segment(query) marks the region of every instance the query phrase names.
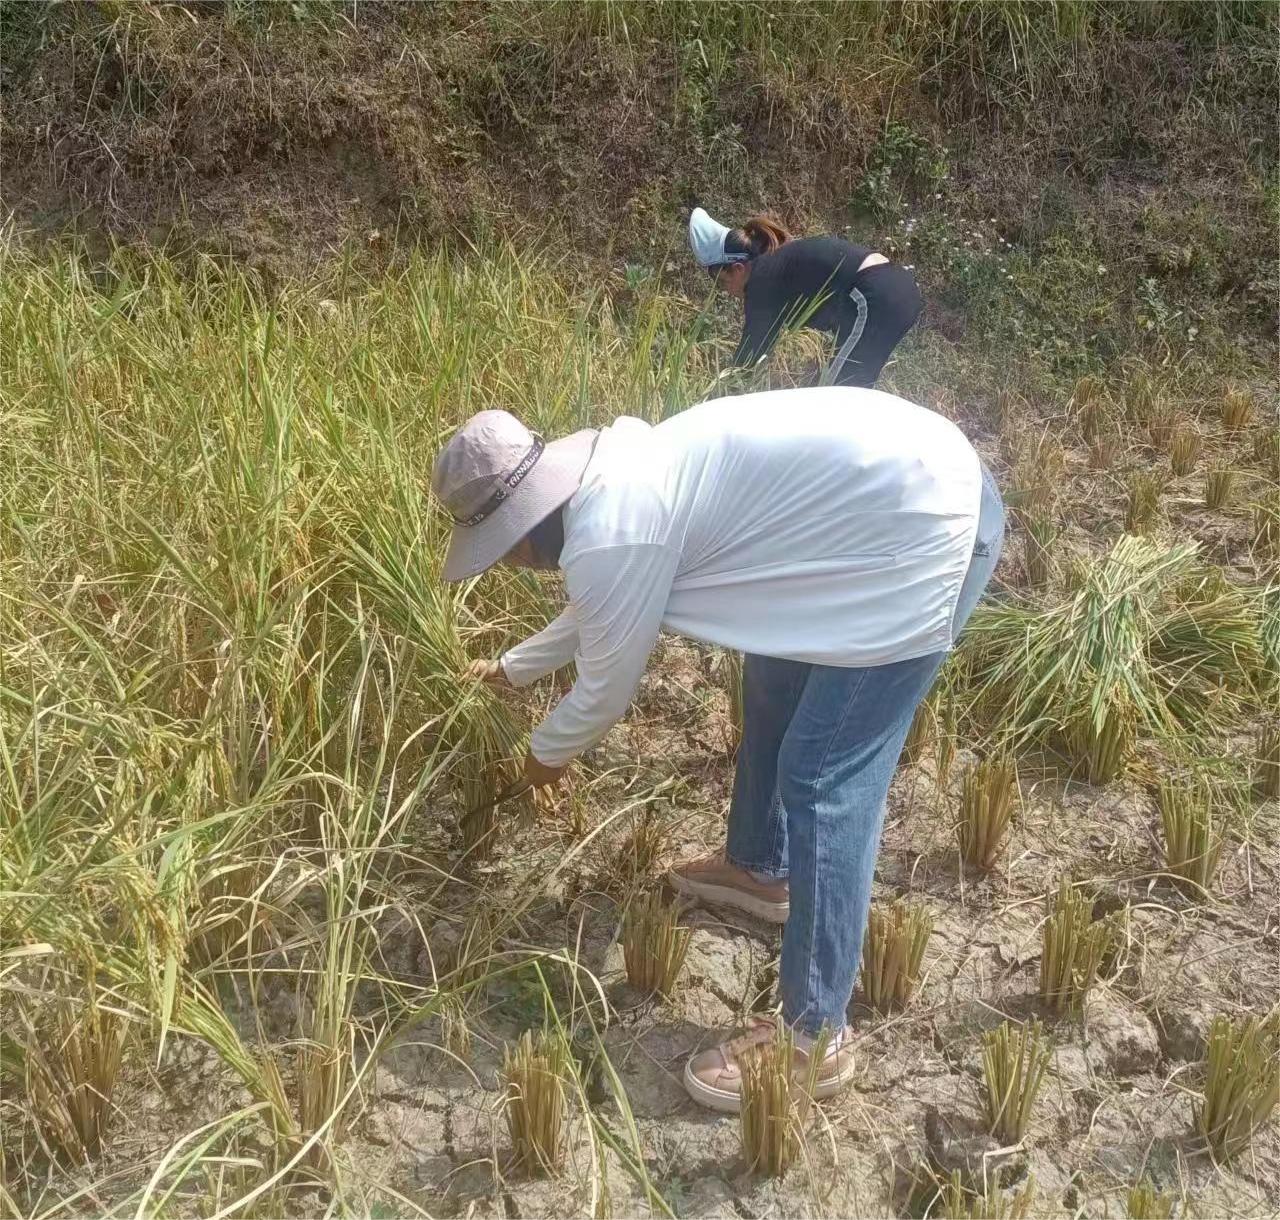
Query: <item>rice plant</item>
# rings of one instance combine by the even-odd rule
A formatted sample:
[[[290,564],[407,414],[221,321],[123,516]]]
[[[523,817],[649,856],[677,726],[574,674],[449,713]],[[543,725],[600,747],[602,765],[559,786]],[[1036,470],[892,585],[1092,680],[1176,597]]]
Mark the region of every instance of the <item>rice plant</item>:
[[[920,702],[916,709],[899,757],[899,764],[908,767],[917,765],[923,758],[935,739],[937,731],[937,711],[935,705],[935,698],[932,694]]]
[[[1205,480],[1204,502],[1206,507],[1212,509],[1221,509],[1230,503],[1236,478],[1236,471],[1229,467],[1216,467],[1207,473]]]
[[[1239,433],[1248,427],[1253,417],[1254,405],[1253,397],[1248,391],[1235,388],[1231,388],[1225,392],[1220,405],[1221,422],[1228,433]]]
[[[917,987],[925,949],[933,928],[933,916],[926,907],[899,899],[885,907],[877,904],[870,909],[861,958],[860,977],[863,994],[867,1003],[882,1013],[907,1007]]]
[[[1274,491],[1254,505],[1253,516],[1253,534],[1252,545],[1255,555],[1267,562],[1280,561],[1280,491]]]
[[[1184,422],[1176,429],[1169,442],[1168,449],[1172,473],[1177,477],[1184,477],[1194,470],[1202,448],[1202,437],[1193,425]]]
[[[1125,528],[1128,533],[1141,535],[1149,533],[1160,517],[1161,499],[1165,488],[1164,475],[1158,471],[1138,469],[1130,474],[1127,485]]]
[[[1152,446],[1158,450],[1167,452],[1171,450],[1174,440],[1185,426],[1185,420],[1173,407],[1161,404],[1147,416],[1146,427]]]
[[[1251,452],[1253,459],[1261,468],[1265,476],[1274,482],[1280,482],[1280,427],[1265,426],[1256,430],[1251,445]]]
[[[1091,902],[1064,878],[1055,894],[1046,897],[1046,916],[1042,931],[1042,948],[1039,976],[1039,994],[1042,1003],[1054,1012],[1077,1009],[1097,978],[1109,955],[1114,952],[1118,929],[1113,919],[1094,919]]]
[[[1052,1052],[1051,1045],[1046,1041],[1039,1020],[1023,1026],[1005,1020],[998,1028],[985,1032],[983,1051],[984,1092],[988,1130],[1005,1145],[1018,1144],[1025,1136],[1033,1107],[1040,1091]]]
[[[816,1038],[807,1056],[807,1069],[803,1081],[795,1081],[795,1047],[792,1032],[779,1022],[776,1037],[743,1055],[740,1061],[741,1080],[740,1139],[749,1171],[780,1178],[795,1160],[803,1147],[804,1129],[814,1098],[818,1071],[823,1061],[829,1040],[825,1033]]]
[[[935,771],[937,787],[940,793],[946,793],[950,785],[950,779],[958,746],[959,730],[957,700],[953,686],[949,683],[938,699],[937,734],[935,740]]]
[[[659,894],[633,901],[624,915],[622,931],[624,960],[629,983],[643,994],[656,992],[664,996],[672,994],[684,963],[691,935],[691,929],[679,926],[679,909],[672,904],[664,902]]]
[[[1217,1158],[1229,1161],[1247,1148],[1254,1133],[1280,1102],[1280,1013],[1274,1011],[1266,1017],[1249,1016],[1234,1020],[1224,1014],[1214,1018],[1209,1031],[1202,1100],[1195,1112],[1196,1129]]]
[[[114,1097],[129,1024],[114,1000],[102,992],[92,966],[77,986],[75,998],[53,992],[38,1002],[24,996],[14,1007],[12,1024],[0,1042],[2,1074],[14,1091],[23,1095],[44,1142],[55,1156],[80,1165],[98,1156],[113,1115]]]
[[[1054,553],[1059,533],[1056,523],[1045,517],[1032,517],[1027,520],[1024,547],[1024,563],[1029,587],[1036,589],[1049,585],[1052,581],[1055,569]]]
[[[570,1051],[563,1036],[556,1030],[534,1032],[528,1029],[514,1044],[505,1047],[501,1074],[504,1091],[504,1110],[515,1167],[532,1174],[549,1174],[557,1172],[563,1161]]]
[[[616,878],[619,892],[625,895],[645,886],[660,868],[661,858],[674,828],[670,817],[665,815],[650,802],[646,802],[631,814],[630,827],[618,848],[615,859],[617,866],[611,869],[611,878]]]
[[[1144,1179],[1130,1188],[1126,1197],[1126,1214],[1129,1220],[1166,1220],[1173,1215],[1173,1209],[1177,1200],[1175,1196],[1167,1192],[1159,1191],[1148,1181]]]
[[[963,861],[966,865],[987,872],[994,867],[1014,815],[1017,801],[1017,779],[1013,759],[1007,755],[999,755],[974,765],[964,777],[959,818],[956,824],[956,832]]]
[[[727,649],[719,651],[715,663],[721,672],[720,677],[727,697],[729,713],[727,752],[731,757],[736,755],[742,736],[744,719],[743,702],[743,654],[737,650]]]
[[[1174,782],[1167,780],[1161,782],[1158,798],[1163,835],[1164,867],[1191,893],[1204,896],[1211,891],[1218,869],[1225,837],[1221,815],[1216,812],[1213,790],[1204,782]]]
[[[1066,739],[1069,750],[1082,778],[1091,785],[1103,786],[1115,780],[1124,770],[1134,752],[1137,733],[1137,717],[1132,700],[1123,686],[1118,686],[1087,704],[1083,704],[1074,711],[1066,725]]]
[[[1034,741],[1053,747],[1063,743],[1087,773],[1099,779],[1115,773],[1141,731],[1181,745],[1227,728],[1253,704],[1256,678],[1264,662],[1265,604],[1258,596],[1208,579],[1191,543],[1164,549],[1147,540],[1127,535],[1091,564],[1080,585],[1046,605],[1015,601],[980,606],[967,626],[961,649],[971,667],[972,711],[1016,747]]]
[[[1274,722],[1264,727],[1259,733],[1255,769],[1256,784],[1259,791],[1264,797],[1273,799],[1280,798],[1280,716]]]
[[[1088,447],[1090,467],[1097,470],[1111,469],[1116,463],[1122,450],[1122,439],[1117,431],[1105,428],[1100,428],[1089,441]]]
[[[1031,1174],[1022,1188],[1008,1196],[1000,1187],[998,1177],[986,1181],[980,1194],[965,1188],[963,1176],[959,1170],[954,1170],[941,1192],[938,1202],[939,1210],[929,1212],[930,1217],[938,1217],[942,1220],[1026,1220],[1031,1215],[1036,1199],[1035,1179]]]

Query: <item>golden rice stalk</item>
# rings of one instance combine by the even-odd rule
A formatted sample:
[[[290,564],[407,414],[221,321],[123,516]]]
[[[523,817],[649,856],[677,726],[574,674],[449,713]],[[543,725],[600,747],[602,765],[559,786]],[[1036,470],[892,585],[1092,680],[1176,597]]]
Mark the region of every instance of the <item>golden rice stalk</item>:
[[[678,925],[679,911],[675,906],[664,902],[659,894],[654,894],[631,903],[624,915],[622,932],[624,960],[629,983],[644,994],[657,993],[666,996],[671,995],[683,966],[692,930]]]
[[[618,866],[616,876],[622,884],[623,892],[629,893],[653,876],[671,831],[670,821],[654,812],[651,807],[646,806],[636,810],[632,815],[631,828],[619,846],[617,858]]]
[[[1112,919],[1094,919],[1090,901],[1063,879],[1055,895],[1046,897],[1046,918],[1043,926],[1039,984],[1040,999],[1051,1011],[1061,1012],[1065,1009],[1076,1009],[1097,978],[1104,962],[1114,950],[1118,928]]]
[[[1168,1220],[1172,1215],[1176,1200],[1173,1195],[1156,1190],[1150,1182],[1144,1179],[1130,1188],[1127,1194],[1126,1207],[1126,1214],[1129,1220]]]
[[[1072,394],[1070,405],[1075,409],[1081,435],[1086,444],[1091,443],[1101,429],[1105,420],[1106,403],[1102,386],[1098,379],[1091,376],[1084,376],[1078,380]]]
[[[740,1062],[742,1091],[740,1115],[740,1138],[749,1170],[773,1177],[781,1177],[797,1157],[802,1147],[804,1126],[813,1100],[817,1077],[829,1040],[825,1033],[816,1038],[807,1058],[808,1068],[805,1079],[797,1084],[794,1080],[794,1037],[780,1021],[775,1038],[744,1055]]]
[[[935,740],[935,766],[937,787],[940,793],[945,793],[948,789],[952,768],[956,754],[959,731],[958,716],[954,692],[949,689],[945,696],[939,698],[938,709],[938,731]]]
[[[1078,410],[1082,410],[1099,399],[1104,391],[1101,381],[1092,375],[1084,375],[1077,380],[1073,389],[1070,402]]]
[[[1260,732],[1257,750],[1256,771],[1257,785],[1260,792],[1265,798],[1280,798],[1280,718],[1275,723],[1269,724]]]
[[[1168,451],[1173,474],[1178,477],[1185,477],[1194,469],[1202,447],[1202,437],[1193,425],[1188,423],[1179,426],[1170,440]]]
[[[468,1017],[468,1006],[464,997],[451,996],[441,1005],[440,1012],[441,1039],[446,1050],[464,1062],[469,1061],[471,1056],[472,1038]]]
[[[1136,374],[1124,391],[1124,402],[1127,416],[1136,423],[1143,423],[1153,414],[1157,413],[1161,408],[1162,401],[1155,380],[1145,371]]]
[[[1089,464],[1094,469],[1110,469],[1118,459],[1121,449],[1121,439],[1117,431],[1100,429],[1089,442]]]
[[[1214,796],[1208,785],[1201,783],[1175,783],[1165,780],[1159,788],[1159,803],[1164,841],[1165,870],[1177,877],[1184,889],[1199,895],[1208,893],[1216,876],[1224,840],[1221,822],[1214,814]]]
[[[514,1045],[505,1047],[501,1076],[505,1092],[504,1109],[516,1167],[532,1174],[557,1172],[563,1159],[569,1052],[564,1039],[557,1031],[526,1031]]]
[[[60,996],[48,1001],[48,1006],[33,1014],[25,1003],[17,1005],[12,1036],[4,1039],[22,1073],[27,1105],[51,1151],[73,1162],[84,1163],[98,1156],[113,1111],[112,1098],[119,1074],[127,1030],[126,1019],[105,1003],[90,972],[81,998],[75,1000]]]
[[[1077,766],[1081,769],[1087,782],[1098,787],[1111,782],[1122,772],[1133,754],[1137,735],[1137,715],[1131,701],[1122,688],[1116,687],[1096,711],[1093,707],[1083,708],[1069,723],[1067,731],[1068,746]]]
[[[917,707],[899,758],[899,765],[914,766],[920,762],[935,739],[937,731],[937,696],[932,696],[922,701]]]
[[[1025,1136],[1031,1112],[1041,1087],[1052,1052],[1051,1045],[1044,1039],[1042,1025],[1038,1020],[1022,1027],[1008,1020],[984,1035],[983,1068],[988,1129],[1001,1143],[1011,1145],[1020,1142]]]
[[[1034,1175],[1029,1175],[1023,1188],[1011,1196],[1006,1196],[1000,1188],[998,1180],[989,1180],[980,1195],[965,1189],[961,1170],[954,1171],[939,1197],[940,1211],[931,1214],[946,1220],[1025,1220],[1030,1216],[1036,1195]]]
[[[1253,549],[1261,557],[1268,560],[1280,560],[1280,492],[1273,492],[1254,505],[1254,523]]]
[[[1169,451],[1184,422],[1178,412],[1168,405],[1160,404],[1147,418],[1147,431],[1153,447],[1161,451]]]
[[[975,765],[964,777],[960,816],[955,828],[964,863],[983,871],[989,871],[994,865],[1014,814],[1017,796],[1017,777],[1012,757],[1000,755]]]
[[[1026,523],[1024,554],[1024,564],[1028,585],[1032,588],[1043,588],[1052,582],[1055,567],[1054,550],[1058,535],[1057,525],[1050,519],[1042,517],[1030,517]]]
[[[1251,448],[1253,459],[1262,467],[1263,473],[1273,481],[1280,481],[1280,427],[1262,427],[1255,432]]]
[[[1227,432],[1236,433],[1246,428],[1252,419],[1254,405],[1252,395],[1247,391],[1233,388],[1226,390],[1220,408],[1222,423]]]
[[[933,916],[925,905],[897,900],[885,907],[873,906],[869,912],[860,971],[862,989],[867,1003],[884,1014],[908,1004],[918,984],[923,955],[934,924]]]
[[[1164,479],[1161,472],[1155,471],[1135,470],[1130,476],[1128,483],[1125,528],[1128,533],[1142,535],[1147,534],[1160,516],[1160,499],[1164,489]]]
[[[1225,506],[1230,500],[1236,477],[1236,471],[1228,467],[1218,467],[1208,472],[1205,481],[1204,501],[1206,508],[1219,509]]]
[[[1221,1014],[1212,1021],[1208,1039],[1203,1100],[1195,1115],[1196,1128],[1218,1159],[1229,1160],[1247,1147],[1254,1133],[1280,1102],[1280,1009],[1263,1018],[1248,1016],[1235,1021]]]
[[[459,818],[463,856],[468,862],[475,863],[487,857],[497,845],[500,807],[494,798],[504,787],[496,772],[489,772],[480,789],[488,794],[485,800],[479,800]]]

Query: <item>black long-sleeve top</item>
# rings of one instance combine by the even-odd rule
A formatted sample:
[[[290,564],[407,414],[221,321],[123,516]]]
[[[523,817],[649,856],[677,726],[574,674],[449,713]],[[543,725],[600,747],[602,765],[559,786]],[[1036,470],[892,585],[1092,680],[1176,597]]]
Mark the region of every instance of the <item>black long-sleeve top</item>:
[[[849,294],[859,267],[872,250],[833,236],[816,236],[789,241],[773,253],[754,258],[745,291],[743,332],[731,362],[736,366],[752,364],[768,353],[784,325],[797,323],[836,335],[838,342],[854,325],[857,310]]]

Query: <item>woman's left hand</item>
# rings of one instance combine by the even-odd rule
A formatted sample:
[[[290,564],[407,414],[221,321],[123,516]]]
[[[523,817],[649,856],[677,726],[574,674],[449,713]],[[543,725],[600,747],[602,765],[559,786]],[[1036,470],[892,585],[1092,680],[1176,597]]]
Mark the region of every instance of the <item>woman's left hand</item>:
[[[524,763],[523,772],[524,777],[534,789],[539,789],[554,785],[561,779],[568,766],[553,767],[542,763],[530,751],[526,756]]]

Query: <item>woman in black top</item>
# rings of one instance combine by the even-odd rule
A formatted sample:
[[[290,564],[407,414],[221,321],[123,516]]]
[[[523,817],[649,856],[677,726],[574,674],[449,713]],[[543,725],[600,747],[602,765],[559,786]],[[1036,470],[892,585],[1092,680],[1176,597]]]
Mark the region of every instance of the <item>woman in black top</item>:
[[[896,346],[918,318],[924,303],[911,273],[869,249],[832,236],[793,239],[777,221],[767,216],[751,218],[739,229],[730,230],[712,219],[702,208],[694,208],[689,221],[690,242],[697,260],[712,274],[719,286],[744,301],[744,329],[732,362],[736,366],[753,364],[767,354],[784,325],[802,325],[834,334],[836,351],[822,378],[823,383],[871,387]]]

